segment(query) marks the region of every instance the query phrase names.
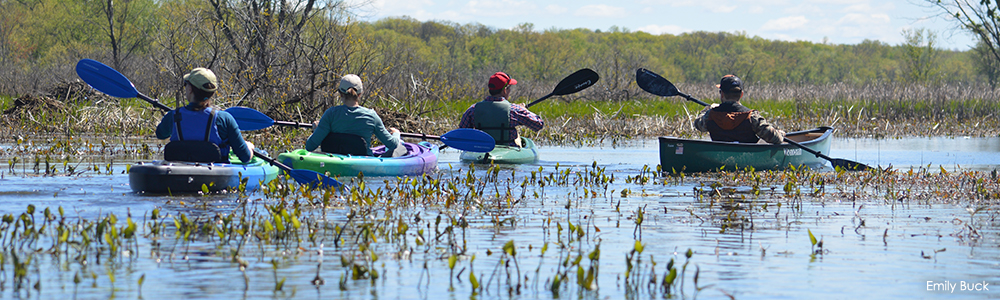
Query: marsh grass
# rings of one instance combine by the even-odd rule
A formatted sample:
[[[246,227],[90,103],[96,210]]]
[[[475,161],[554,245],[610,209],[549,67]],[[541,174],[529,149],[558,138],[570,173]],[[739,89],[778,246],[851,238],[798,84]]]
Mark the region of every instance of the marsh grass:
[[[446,285],[457,293],[506,297],[542,292],[557,297],[574,293],[588,295],[603,288],[620,290],[631,296],[654,297],[674,295],[689,298],[718,285],[701,278],[700,266],[711,254],[686,251],[684,264],[674,263],[679,257],[643,253],[650,241],[643,242],[637,233],[633,250],[602,250],[602,235],[595,224],[591,203],[622,204],[621,198],[641,197],[646,186],[686,184],[673,177],[661,177],[648,166],[639,174],[614,174],[595,164],[584,167],[548,166],[526,174],[494,166],[468,166],[424,176],[379,179],[380,185],[367,180],[341,178],[350,187],[342,190],[309,190],[284,177],[266,184],[260,193],[249,197],[241,195],[227,208],[195,204],[157,208],[137,218],[104,214],[91,218],[66,216],[62,208],[36,210],[32,204],[24,212],[6,213],[0,221],[0,256],[13,259],[0,262],[7,283],[14,291],[27,293],[43,272],[70,272],[87,267],[93,280],[111,280],[113,290],[141,284],[141,280],[114,280],[138,260],[181,261],[193,256],[209,256],[233,263],[233,272],[254,273],[254,278],[273,278],[267,290],[286,291],[314,283],[286,280],[287,268],[320,250],[342,261],[326,273],[340,274],[338,288],[348,291],[383,285],[396,279],[378,280],[397,273],[387,272],[385,260],[394,260],[415,270],[422,265],[420,285]],[[803,203],[852,202],[857,205],[916,206],[945,204],[972,208],[967,219],[948,223],[956,227],[955,239],[979,242],[993,234],[983,229],[1000,224],[1000,179],[996,173],[927,167],[906,170],[882,169],[860,172],[820,172],[804,169],[759,172],[738,170],[693,175],[685,182],[699,182],[690,215],[722,230],[742,232],[765,229],[765,224],[789,231],[793,225],[783,220],[803,213]],[[545,243],[540,249],[522,241],[504,240],[493,243],[466,239],[478,231],[514,230],[538,225],[517,221],[529,201],[546,201],[547,197],[566,204],[542,209],[548,225],[541,225]],[[664,210],[654,204],[626,203],[618,211],[636,211],[630,218],[637,232],[645,219],[655,218]],[[627,269],[624,274],[602,272],[606,263],[619,263],[624,256]],[[53,271],[47,268],[29,268],[40,260],[51,260],[68,267]],[[448,279],[431,275],[427,265],[447,266]],[[247,269],[245,261],[270,262],[270,267]],[[131,255],[148,242],[148,253]],[[475,259],[476,249],[486,248],[485,255]],[[546,189],[557,189],[558,196],[546,196]],[[538,267],[533,271],[520,269],[520,265]],[[804,241],[807,233],[795,230]],[[468,281],[460,280],[468,268]],[[665,267],[656,261],[669,261]],[[632,230],[627,224],[620,231]]]
[[[922,136],[1000,137],[1000,101],[1000,93],[984,85],[953,84],[922,86],[887,83],[860,85],[779,85],[761,84],[749,85],[744,105],[760,111],[770,122],[787,131],[805,130],[821,126],[835,127],[837,137],[886,138]],[[45,154],[88,155],[98,139],[104,144],[122,144],[125,150],[132,144],[125,141],[141,138],[135,149],[124,153],[146,157],[151,151],[156,157],[165,142],[151,138],[163,114],[143,100],[113,98],[93,91],[77,82],[58,87],[45,96],[0,97],[3,116],[0,120],[0,144],[18,144],[29,141],[36,146],[18,151],[0,149],[0,158],[32,157],[41,149],[65,147],[67,151]],[[541,145],[590,145],[609,142],[614,146],[631,140],[670,136],[685,138],[707,138],[706,134],[695,130],[691,123],[704,107],[680,98],[648,98],[646,93],[621,102],[582,100],[571,96],[553,97],[530,108],[545,119],[546,127],[541,132],[520,129],[521,134],[534,139]],[[439,135],[456,128],[462,113],[479,99],[409,101],[378,96],[367,100],[365,105],[379,112],[387,126],[399,128],[403,131]],[[246,139],[274,153],[301,148],[312,130],[277,126],[244,134]],[[291,105],[265,111],[276,120],[310,122],[319,119],[321,112],[311,115],[304,113],[302,107]],[[681,89],[707,102],[718,102],[714,86],[678,85]],[[85,151],[65,146],[81,139],[90,144]],[[513,103],[525,103],[534,99],[515,95]],[[223,101],[218,104],[224,106],[233,104]],[[174,103],[170,98],[163,103]]]

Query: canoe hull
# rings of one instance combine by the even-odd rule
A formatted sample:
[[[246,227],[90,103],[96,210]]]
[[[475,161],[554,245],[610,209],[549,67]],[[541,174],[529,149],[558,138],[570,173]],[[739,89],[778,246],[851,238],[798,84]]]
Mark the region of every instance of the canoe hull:
[[[783,170],[792,166],[798,167],[821,168],[826,165],[827,161],[791,144],[785,143],[779,145],[763,144],[745,144],[685,139],[669,137],[659,137],[660,164],[664,173],[688,172],[709,172],[714,171],[744,169],[750,167],[756,170]],[[803,145],[824,154],[828,154],[830,147],[830,138],[834,130],[830,127],[821,127],[815,129],[788,133],[787,137],[798,142]]]
[[[528,164],[537,162],[538,158],[537,148],[532,140],[528,138],[522,137],[523,147],[501,145],[497,145],[494,150],[487,153],[479,152],[463,151],[460,155],[460,160],[467,162],[480,163],[515,164]]]
[[[276,179],[281,170],[265,162],[259,158],[255,158],[246,164],[241,163],[233,154],[230,158],[231,164],[162,161],[140,162],[129,168],[129,181],[131,189],[138,193],[195,193],[203,190],[203,186],[211,192],[237,188],[244,182],[245,191],[257,190],[261,185]]]
[[[315,171],[321,173],[327,173],[331,176],[357,176],[361,173],[365,176],[406,176],[421,175],[436,170],[437,166],[438,146],[426,142],[414,143],[406,143],[402,144],[408,149],[408,154],[404,156],[391,158],[384,158],[376,156],[358,156],[311,152],[304,149],[299,149],[279,154],[277,160],[295,169],[303,169]],[[384,146],[372,148],[376,155],[385,152]]]

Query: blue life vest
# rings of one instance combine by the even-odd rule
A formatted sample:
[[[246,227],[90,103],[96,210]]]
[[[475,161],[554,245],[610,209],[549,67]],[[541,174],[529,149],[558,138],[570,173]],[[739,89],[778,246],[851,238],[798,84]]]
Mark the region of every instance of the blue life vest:
[[[200,111],[193,111],[183,106],[174,111],[174,121],[170,141],[164,149],[165,160],[180,161],[209,162],[219,162],[228,163],[229,153],[230,148],[228,144],[224,144],[215,125],[216,113],[211,107]]]

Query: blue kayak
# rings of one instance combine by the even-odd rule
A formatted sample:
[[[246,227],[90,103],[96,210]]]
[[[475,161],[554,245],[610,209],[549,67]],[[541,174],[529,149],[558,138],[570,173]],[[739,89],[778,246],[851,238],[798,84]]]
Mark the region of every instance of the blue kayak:
[[[166,161],[139,162],[129,168],[129,183],[132,190],[138,193],[192,193],[203,191],[203,187],[212,192],[238,188],[244,182],[246,191],[256,190],[262,185],[274,180],[280,173],[280,169],[256,157],[246,164],[242,163],[237,156],[230,154],[230,163],[201,163]]]

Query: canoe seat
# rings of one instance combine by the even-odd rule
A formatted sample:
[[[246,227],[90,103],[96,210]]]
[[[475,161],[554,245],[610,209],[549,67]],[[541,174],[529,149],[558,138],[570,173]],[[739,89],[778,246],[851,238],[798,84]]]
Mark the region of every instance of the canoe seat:
[[[824,134],[821,132],[810,132],[808,133],[785,136],[789,139],[799,143],[813,140],[818,138],[822,136]]]
[[[367,143],[361,136],[344,133],[329,133],[321,143],[321,151],[327,153],[358,156],[369,156],[369,149]]]

